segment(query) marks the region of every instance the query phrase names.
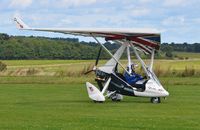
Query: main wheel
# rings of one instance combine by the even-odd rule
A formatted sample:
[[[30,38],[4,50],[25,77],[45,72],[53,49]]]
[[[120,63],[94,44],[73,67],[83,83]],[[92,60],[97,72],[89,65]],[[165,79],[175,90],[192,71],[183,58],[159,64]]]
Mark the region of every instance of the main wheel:
[[[152,97],[151,99],[151,103],[152,103],[156,104],[161,103],[160,97]]]
[[[114,102],[120,102],[122,100],[120,99],[115,99],[117,98],[111,100]]]
[[[113,94],[109,97],[112,101],[117,102],[121,101],[123,98],[124,97],[120,94],[115,93]]]

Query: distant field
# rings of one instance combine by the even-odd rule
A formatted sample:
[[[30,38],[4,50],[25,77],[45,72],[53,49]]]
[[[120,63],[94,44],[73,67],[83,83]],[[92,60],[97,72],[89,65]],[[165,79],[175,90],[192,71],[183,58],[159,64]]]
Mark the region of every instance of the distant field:
[[[91,129],[100,130],[104,129],[105,130],[147,130],[151,129],[156,130],[178,130],[176,129],[185,130],[198,130],[200,127],[200,97],[199,95],[200,91],[199,87],[200,85],[199,78],[169,78],[171,77],[161,78],[162,83],[170,91],[170,96],[160,104],[151,104],[148,98],[125,97],[123,101],[116,103],[109,100],[102,104],[96,104],[89,100],[85,86],[85,81],[89,81],[93,82],[92,78],[88,77],[77,78],[47,77],[0,77],[0,129],[5,130],[86,130]]]
[[[90,60],[9,60],[5,61],[2,61],[8,65],[7,67],[8,69],[0,75],[7,76],[26,76],[27,71],[32,70],[33,72],[27,75],[44,76],[54,76],[58,75],[58,76],[63,73],[69,73],[69,75],[75,75],[81,71],[85,71],[83,69],[88,67],[89,66],[94,62]]]
[[[67,64],[80,63],[85,62],[87,63],[93,61],[91,60],[4,60],[5,63],[9,66],[26,66],[41,65],[47,65],[62,64]]]
[[[175,52],[173,53],[179,57],[193,59],[200,59],[200,53],[196,53],[184,52]]]
[[[2,61],[8,65],[7,70],[2,73],[0,73],[1,76],[79,76],[89,69],[91,69],[94,64],[95,60],[14,60],[10,61]],[[173,75],[175,75],[170,73],[184,73],[185,69],[187,69],[190,71],[195,71],[195,75],[199,76],[200,74],[200,59],[189,59],[187,60],[155,60],[155,62],[154,69],[156,73],[161,73],[161,76],[168,76]],[[106,62],[106,60],[101,60],[99,64],[99,66],[100,66]],[[125,67],[127,63],[126,59],[121,61],[123,63],[124,67]],[[138,67],[137,70],[141,72],[140,68],[142,67]],[[134,61],[137,63],[139,62]]]

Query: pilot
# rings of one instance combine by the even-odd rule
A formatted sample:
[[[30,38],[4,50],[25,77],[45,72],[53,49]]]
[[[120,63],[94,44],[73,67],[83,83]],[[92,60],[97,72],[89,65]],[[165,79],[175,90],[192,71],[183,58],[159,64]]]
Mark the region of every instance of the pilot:
[[[135,72],[135,66],[137,65],[132,64],[131,67],[132,71],[131,69],[131,74],[130,74],[127,72],[124,73],[124,77],[125,77],[127,83],[131,85],[133,85],[138,81],[143,79],[144,78],[140,75],[136,73]],[[127,67],[127,71],[129,71],[129,67]]]

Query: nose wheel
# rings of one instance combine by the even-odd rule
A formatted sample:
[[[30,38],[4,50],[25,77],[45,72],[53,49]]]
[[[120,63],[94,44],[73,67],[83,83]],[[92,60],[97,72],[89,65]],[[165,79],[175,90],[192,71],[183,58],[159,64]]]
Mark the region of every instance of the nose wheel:
[[[151,99],[151,103],[157,104],[162,102],[161,101],[160,97],[152,97]]]

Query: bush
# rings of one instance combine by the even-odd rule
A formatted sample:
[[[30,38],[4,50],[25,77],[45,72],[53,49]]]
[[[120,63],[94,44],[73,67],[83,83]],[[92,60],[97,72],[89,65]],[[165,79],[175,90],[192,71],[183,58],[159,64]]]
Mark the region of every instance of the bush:
[[[195,75],[195,71],[194,67],[188,67],[186,66],[184,71],[182,73],[182,77],[190,77]]]
[[[154,70],[155,74],[159,77],[163,74],[163,71],[160,65],[156,66]]]
[[[27,76],[32,76],[40,72],[40,71],[34,68],[29,68],[26,73]]]
[[[4,63],[0,61],[0,72],[7,70],[7,65]]]
[[[9,40],[9,38],[10,38],[8,34],[0,33],[0,40]]]

